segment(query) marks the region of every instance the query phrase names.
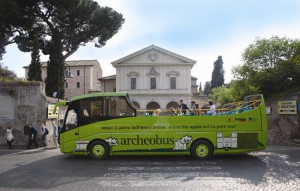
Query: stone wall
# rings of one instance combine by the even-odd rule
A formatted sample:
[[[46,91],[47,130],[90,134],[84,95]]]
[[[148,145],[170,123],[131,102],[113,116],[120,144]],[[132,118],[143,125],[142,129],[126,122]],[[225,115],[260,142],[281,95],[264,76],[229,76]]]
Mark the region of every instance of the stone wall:
[[[41,129],[41,122],[45,122],[49,130],[48,139],[47,141],[49,146],[53,146],[53,129],[51,123],[47,118],[47,108],[49,103],[54,102],[54,100],[45,96],[44,89],[44,84],[40,82],[21,82],[0,82],[0,129],[1,137],[0,144],[2,145],[6,144],[6,140],[4,138],[7,125],[11,125],[15,139],[13,144],[26,146],[28,142],[28,136],[24,127],[26,124],[31,123],[35,126],[38,132],[38,140],[40,139]]]
[[[285,144],[289,145],[294,144],[299,144],[300,142],[300,115],[298,111],[298,114],[291,115],[281,114],[278,113],[278,101],[298,101],[300,98],[300,93],[298,94],[291,94],[279,96],[274,96],[265,99],[266,106],[270,106],[271,108],[271,114],[267,115],[268,121],[268,143],[271,144]]]

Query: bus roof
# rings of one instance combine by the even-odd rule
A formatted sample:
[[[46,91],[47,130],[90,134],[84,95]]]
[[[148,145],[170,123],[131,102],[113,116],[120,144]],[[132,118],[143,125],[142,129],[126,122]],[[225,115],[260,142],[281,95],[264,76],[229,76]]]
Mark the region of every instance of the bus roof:
[[[124,92],[106,92],[104,93],[97,93],[87,94],[79,96],[78,96],[71,98],[71,101],[74,101],[87,98],[96,97],[107,97],[118,96],[122,96],[127,97],[128,95],[128,93]]]

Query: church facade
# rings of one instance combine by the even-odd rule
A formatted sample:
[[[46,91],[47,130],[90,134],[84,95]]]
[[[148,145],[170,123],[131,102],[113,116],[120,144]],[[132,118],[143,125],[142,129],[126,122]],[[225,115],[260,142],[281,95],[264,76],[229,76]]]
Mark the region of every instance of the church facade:
[[[196,78],[191,76],[191,70],[196,62],[193,60],[169,51],[154,45],[150,46],[112,62],[112,64],[116,69],[116,91],[125,92],[129,93],[131,100],[137,108],[149,110],[161,109],[162,111],[167,110],[171,107],[176,108],[178,107],[179,100],[183,100],[189,107],[192,97],[192,93],[196,91],[197,92]]]

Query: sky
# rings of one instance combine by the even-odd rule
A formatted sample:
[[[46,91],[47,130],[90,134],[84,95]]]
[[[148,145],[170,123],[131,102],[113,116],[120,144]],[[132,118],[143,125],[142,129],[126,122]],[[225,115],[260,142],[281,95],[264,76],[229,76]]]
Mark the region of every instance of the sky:
[[[151,45],[155,45],[167,50],[191,59],[197,61],[192,70],[192,75],[198,79],[197,84],[202,84],[202,88],[206,82],[211,80],[213,68],[213,63],[217,60],[218,56],[222,56],[225,73],[225,82],[228,83],[234,78],[231,71],[233,67],[243,64],[242,57],[243,51],[258,38],[271,38],[272,36],[285,37],[292,39],[299,39],[300,33],[300,0],[183,0],[96,0],[100,6],[105,6],[110,7],[123,15],[125,22],[120,30],[107,43],[103,48],[95,48],[93,42],[80,48],[66,60],[91,60],[96,59],[99,61],[103,71],[103,77],[116,74],[116,70],[110,63]],[[3,57],[2,63],[17,74],[18,77],[25,77],[25,72],[24,66],[28,66],[31,60],[30,53],[24,53],[18,50],[17,45],[10,45],[6,47],[6,53]],[[40,61],[47,61],[49,57],[41,54]]]

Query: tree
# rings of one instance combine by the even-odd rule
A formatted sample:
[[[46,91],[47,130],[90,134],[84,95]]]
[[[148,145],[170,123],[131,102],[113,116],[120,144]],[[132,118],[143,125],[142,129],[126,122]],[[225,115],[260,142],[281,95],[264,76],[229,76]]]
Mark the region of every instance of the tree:
[[[16,78],[17,78],[17,76],[14,72],[9,70],[7,67],[3,67],[3,63],[0,63],[0,81],[8,80],[12,80]]]
[[[209,94],[211,91],[211,85],[209,81],[207,81],[204,86],[204,91],[202,92],[206,95],[210,95]]]
[[[83,46],[90,42],[95,42],[95,47],[101,47],[105,45],[107,41],[118,32],[124,22],[123,16],[112,9],[108,7],[102,7],[92,0],[66,0],[62,1],[54,0],[28,0],[27,4],[22,0],[2,0],[5,1],[11,1],[15,3],[17,8],[21,7],[23,18],[31,18],[30,22],[34,17],[34,23],[29,23],[30,27],[23,28],[27,30],[19,31],[13,38],[18,45],[19,49],[26,52],[32,51],[36,31],[39,31],[39,38],[40,48],[44,54],[52,58],[48,64],[47,70],[58,67],[60,72],[49,72],[46,81],[46,91],[47,95],[52,95],[52,89],[51,85],[56,84],[60,86],[58,89],[64,89],[63,83],[64,81],[63,71],[60,70],[64,68],[64,61],[71,55],[81,46]],[[60,98],[64,98],[64,95],[60,93]],[[16,26],[21,28],[21,24]],[[54,56],[49,55],[54,53]],[[31,6],[25,6],[29,4]]]
[[[0,60],[4,59],[3,58],[3,54],[7,53],[6,52],[5,49],[5,47],[8,43],[8,40],[6,36],[4,35],[6,34],[0,31]]]
[[[199,88],[199,92],[201,95],[203,90],[202,89],[202,85],[200,81]]]
[[[234,100],[231,93],[231,89],[226,87],[227,86],[223,85],[222,86],[214,88],[213,90],[212,88],[212,92],[209,97],[213,100],[216,101],[222,105],[226,103],[234,102]]]
[[[36,38],[34,43],[31,55],[31,62],[29,66],[28,76],[28,80],[31,81],[42,81],[41,70],[40,58],[39,51],[39,45],[38,38]]]
[[[230,99],[232,99],[232,101],[236,101],[243,100],[246,96],[254,94],[258,94],[261,93],[258,89],[258,88],[254,86],[246,80],[232,80],[229,87],[230,91],[229,90],[230,95]]]
[[[221,56],[219,56],[217,60],[214,63],[214,68],[212,74],[211,85],[211,89],[222,86],[223,84],[224,86],[224,76],[223,61]]]
[[[300,40],[293,40],[286,38],[279,38],[275,36],[269,39],[256,39],[255,42],[245,49],[243,56],[244,64],[233,68],[233,73],[237,81],[233,84],[237,91],[242,92],[245,94],[253,93],[254,90],[257,93],[262,93],[266,96],[271,94],[285,91],[289,91],[300,86],[300,78],[299,74],[300,70]]]
[[[24,1],[20,0],[1,0],[0,3],[0,60],[2,60],[2,57],[5,52],[5,47],[10,44],[15,43],[15,37],[22,33],[24,33],[31,28],[35,19],[34,15],[26,15],[26,7],[30,7],[37,2],[34,0],[28,0]]]
[[[65,65],[60,63],[62,62],[61,61],[63,56],[62,51],[56,51],[58,50],[62,50],[62,47],[60,43],[55,43],[55,40],[51,45],[50,51],[51,50],[48,63],[47,64],[47,76],[45,80],[46,86],[46,95],[48,95],[52,96],[54,92],[57,92],[57,98],[65,99],[64,98],[64,91],[65,75],[64,77]],[[58,77],[55,79],[51,78],[54,76]]]

